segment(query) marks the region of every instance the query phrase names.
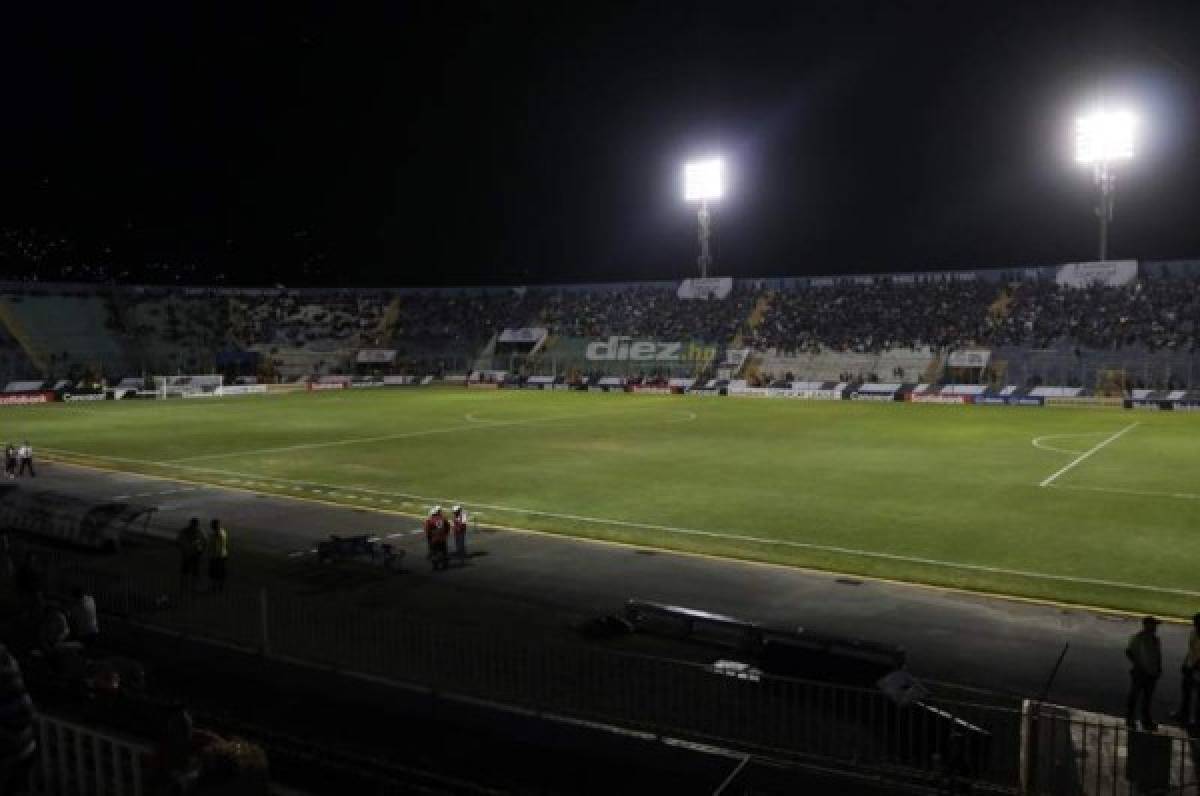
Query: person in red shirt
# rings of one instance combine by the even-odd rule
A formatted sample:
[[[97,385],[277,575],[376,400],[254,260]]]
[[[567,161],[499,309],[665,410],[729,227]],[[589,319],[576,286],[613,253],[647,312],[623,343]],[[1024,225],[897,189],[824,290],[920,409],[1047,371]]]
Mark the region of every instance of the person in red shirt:
[[[431,509],[429,517],[425,521],[424,528],[429,550],[429,557],[434,571],[446,569],[448,565],[448,539],[450,528],[440,506],[436,506]]]

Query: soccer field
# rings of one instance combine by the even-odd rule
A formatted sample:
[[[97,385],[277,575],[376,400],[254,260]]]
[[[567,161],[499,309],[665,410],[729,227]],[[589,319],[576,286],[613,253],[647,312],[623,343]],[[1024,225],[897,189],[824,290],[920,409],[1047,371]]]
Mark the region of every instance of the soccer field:
[[[432,503],[463,503],[487,523],[941,585],[1183,616],[1200,609],[1200,415],[1103,409],[1009,408],[548,392],[481,392],[413,389],[352,391],[168,402],[111,402],[6,408],[7,436],[30,441],[50,458],[419,515]]]

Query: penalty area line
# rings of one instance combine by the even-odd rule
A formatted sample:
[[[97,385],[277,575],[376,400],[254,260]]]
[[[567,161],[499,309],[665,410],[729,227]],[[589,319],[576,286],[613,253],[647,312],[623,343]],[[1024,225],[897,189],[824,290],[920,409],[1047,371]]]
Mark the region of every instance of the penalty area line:
[[[1111,435],[1078,456],[1066,465],[1040,482],[1039,487],[1049,487],[1054,481],[1080,464],[1099,451],[1139,425],[1139,422],[1135,422]]]
[[[794,540],[758,537],[729,531],[709,530],[597,517],[484,503],[462,498],[433,497],[399,492],[389,492],[360,487],[333,487],[326,484],[211,468],[115,457],[92,456],[91,458],[172,467],[199,474],[204,473],[255,479],[234,487],[277,497],[330,503],[317,497],[309,498],[282,492],[290,485],[300,485],[314,494],[325,488],[327,494],[357,492],[430,503],[462,503],[475,509],[576,522],[603,527],[636,529],[676,535],[746,543],[879,560],[922,565],[936,568],[1015,577],[1036,580],[1115,588],[1158,594],[1167,594],[1192,598],[1200,597],[1200,591],[1148,585],[1083,576],[1063,575],[906,555]],[[556,533],[552,531],[498,525],[502,529],[540,533]],[[269,486],[276,491],[264,491],[253,488],[255,484]],[[367,509],[391,513],[405,513],[387,509]],[[350,507],[347,503],[329,504]],[[59,449],[56,453],[73,453]],[[58,459],[69,465],[70,461]]]

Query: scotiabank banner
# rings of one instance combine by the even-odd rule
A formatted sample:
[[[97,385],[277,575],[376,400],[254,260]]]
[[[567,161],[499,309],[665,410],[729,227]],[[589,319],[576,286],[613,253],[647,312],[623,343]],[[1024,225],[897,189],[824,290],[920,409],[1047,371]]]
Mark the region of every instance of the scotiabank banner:
[[[344,382],[309,382],[307,388],[309,391],[332,390],[337,390],[346,389],[348,385]]]
[[[0,394],[0,405],[23,405],[48,403],[56,400],[56,394],[53,392],[46,392],[24,393]]]
[[[917,403],[948,404],[967,404],[972,403],[973,396],[967,395],[920,394],[909,394],[907,397],[910,402]]]

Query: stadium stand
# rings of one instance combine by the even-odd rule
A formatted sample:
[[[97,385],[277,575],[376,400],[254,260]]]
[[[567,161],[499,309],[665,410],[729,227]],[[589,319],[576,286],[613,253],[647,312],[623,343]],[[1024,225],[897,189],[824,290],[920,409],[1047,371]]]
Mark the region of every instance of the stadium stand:
[[[331,374],[439,376],[489,370],[560,376],[701,379],[742,377],[757,386],[779,381],[939,383],[944,380],[1033,387],[1041,385],[1108,389],[1187,388],[1200,379],[1200,261],[1196,262],[1140,265],[1137,278],[1122,284],[1081,284],[1055,277],[1068,266],[941,274],[737,280],[726,299],[681,299],[675,282],[420,290],[179,288],[29,281],[0,284],[0,378],[12,380],[106,378],[109,383],[134,374],[220,372],[227,377],[260,377],[264,381],[290,381]],[[15,244],[10,239],[0,253],[38,266],[70,256],[70,244],[53,241]],[[975,346],[990,351],[991,362],[977,373],[947,372],[948,353]],[[674,356],[629,352],[628,345],[642,340],[680,344]],[[394,351],[387,361],[356,368],[356,353],[364,348]],[[510,340],[537,331],[537,345],[498,342],[505,329]],[[591,342],[618,340],[600,358],[587,353]]]

